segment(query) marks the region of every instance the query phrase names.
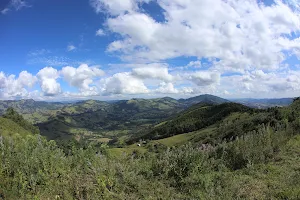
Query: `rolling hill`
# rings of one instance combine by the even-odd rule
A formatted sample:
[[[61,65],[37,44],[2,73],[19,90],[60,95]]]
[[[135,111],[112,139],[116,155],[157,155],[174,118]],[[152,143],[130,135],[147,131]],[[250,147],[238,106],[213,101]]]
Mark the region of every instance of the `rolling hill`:
[[[29,122],[24,119],[23,116],[18,113],[13,109],[9,107],[2,117],[0,117],[0,135],[5,136],[10,136],[18,134],[19,135],[24,136],[34,134],[39,134],[39,129],[33,125]]]
[[[119,138],[126,139],[133,134],[137,137],[144,136],[149,139],[157,139],[192,131],[196,131],[202,128],[210,126],[214,122],[219,121],[228,115],[228,110],[233,109],[229,114],[247,109],[238,104],[231,104],[230,101],[216,96],[206,94],[186,99],[180,99],[178,100],[168,97],[152,99],[136,99],[107,102],[94,100],[90,100],[67,103],[43,102],[31,100],[7,101],[0,101],[0,113],[3,113],[8,107],[12,107],[18,112],[22,114],[24,118],[32,123],[37,124],[41,131],[41,134],[45,136],[49,139],[54,139],[58,140],[62,139],[79,138],[83,138],[97,140],[109,140]],[[278,105],[286,105],[292,101],[291,99],[265,100],[241,99],[240,102],[245,105],[252,107],[266,107]],[[235,107],[237,109],[221,107],[225,105]],[[204,117],[201,120],[199,116]]]
[[[250,111],[251,109],[243,105],[235,103],[225,103],[217,105],[204,103],[201,103],[194,105],[178,114],[177,116],[172,118],[157,125],[148,132],[148,133],[140,135],[136,138],[133,139],[128,143],[142,139],[148,139],[155,140],[169,137],[180,134],[187,133],[205,128],[210,126],[216,124],[231,114],[237,112],[241,113]]]
[[[156,124],[173,116],[191,106],[200,102],[212,105],[219,104],[230,101],[211,95],[199,95],[201,96],[185,99],[177,100],[169,97],[150,99],[139,99],[123,100],[111,102],[106,102],[91,100],[78,102],[64,107],[46,121],[38,123],[42,135],[43,135],[50,139],[67,139],[78,136],[90,139],[105,138],[109,138],[111,139],[122,136],[136,133],[144,130]]]
[[[206,94],[198,96],[194,97],[193,97],[186,99],[180,99],[178,100],[179,102],[184,104],[188,106],[189,106],[200,103],[216,104],[218,104],[227,103],[231,101],[212,95]]]
[[[224,141],[230,141],[249,133],[251,134],[256,132],[268,125],[278,131],[283,128],[300,127],[300,101],[298,98],[293,100],[292,104],[286,107],[276,107],[265,109],[260,109],[250,108],[241,104],[233,103],[227,103],[216,105],[202,103],[194,105],[178,114],[174,117],[163,122],[147,130],[142,131],[138,134],[133,135],[126,141],[130,145],[143,140],[151,141],[147,144],[159,144],[171,147],[174,145],[178,146],[190,143],[195,144],[206,144],[215,145],[223,142]],[[290,123],[290,127],[285,124]]]
[[[24,118],[32,123],[37,123],[47,121],[51,116],[56,115],[57,112],[68,104],[56,102],[51,102],[35,101],[31,99],[25,99],[21,100],[14,100],[0,101],[0,115],[4,114],[7,109],[11,107],[15,109],[18,113],[22,114]]]
[[[118,131],[123,133],[127,131],[133,131],[150,125],[167,118],[176,113],[184,109],[184,105],[180,104],[176,100],[169,98],[164,98],[160,99],[136,99],[119,101],[111,104],[95,101],[93,101],[91,110],[91,101],[83,102],[61,109],[63,111],[46,122],[38,124],[42,134],[52,139],[56,139],[61,137],[64,138],[67,134],[71,137],[78,134],[89,135],[94,137],[105,134],[107,132],[114,132]]]
[[[32,134],[31,132],[25,129],[21,126],[15,122],[11,120],[6,118],[0,117],[0,135],[3,136],[12,136],[17,134],[22,135],[28,135]]]

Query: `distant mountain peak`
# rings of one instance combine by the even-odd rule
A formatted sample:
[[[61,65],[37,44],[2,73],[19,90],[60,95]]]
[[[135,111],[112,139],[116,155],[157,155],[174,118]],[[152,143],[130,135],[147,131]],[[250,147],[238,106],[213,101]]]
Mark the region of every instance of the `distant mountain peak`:
[[[201,95],[193,97],[186,99],[180,99],[179,102],[186,104],[189,106],[195,104],[202,103],[219,104],[230,102],[229,100],[221,98],[221,97],[216,96],[208,94],[204,94],[202,95]]]

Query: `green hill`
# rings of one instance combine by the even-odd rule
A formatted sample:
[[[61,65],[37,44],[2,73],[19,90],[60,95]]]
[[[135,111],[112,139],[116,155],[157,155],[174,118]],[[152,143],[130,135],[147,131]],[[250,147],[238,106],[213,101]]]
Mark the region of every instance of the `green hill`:
[[[21,126],[15,122],[10,119],[5,118],[1,117],[0,118],[0,136],[10,136],[18,134],[21,135],[28,135],[33,134],[30,131],[25,129]]]
[[[39,134],[39,129],[33,125],[29,122],[24,119],[23,116],[18,113],[12,108],[8,108],[6,112],[1,118],[0,116],[0,135],[2,136],[6,136],[19,135],[23,136],[35,134]]]
[[[188,106],[190,106],[194,104],[203,103],[214,104],[218,104],[227,103],[231,101],[212,95],[206,94],[204,95],[202,95],[186,99],[180,99],[178,100],[179,102],[187,105]]]
[[[163,98],[161,99],[136,99],[119,101],[111,104],[105,102],[93,101],[87,101],[78,103],[74,105],[63,108],[61,112],[46,122],[38,124],[41,131],[41,134],[46,136],[51,139],[67,138],[64,136],[68,136],[85,135],[93,135],[92,137],[104,136],[103,134],[110,136],[117,134],[116,132],[124,133],[124,131],[135,131],[143,128],[158,122],[169,117],[174,114],[182,111],[184,106],[173,99],[169,98]]]
[[[0,126],[2,127],[0,127],[4,134],[7,133],[18,133],[26,135],[29,133],[34,134],[38,134],[40,133],[38,127],[37,127],[33,125],[29,122],[24,119],[23,116],[18,113],[12,108],[8,108],[6,112],[1,118],[2,123]]]
[[[125,135],[136,133],[152,126],[177,114],[193,104],[200,102],[204,102],[212,104],[218,104],[229,101],[212,95],[200,95],[200,96],[187,99],[177,100],[169,97],[152,99],[135,99],[110,102],[106,102],[94,100],[89,100],[72,103],[65,103],[43,102],[31,100],[7,101],[0,101],[0,113],[5,111],[9,107],[13,108],[22,115],[25,119],[34,124],[37,124],[41,131],[41,134],[45,136],[49,139],[65,139],[82,137],[90,139],[104,138],[111,139]]]
[[[70,104],[66,106],[61,109],[61,113],[73,115],[71,114],[79,114],[87,112],[93,112],[107,107],[111,105],[110,104],[106,102],[93,100],[85,100],[87,101],[82,101],[74,103],[75,104]]]
[[[47,120],[38,124],[42,135],[46,136],[50,139],[54,139],[75,137],[79,135],[90,138],[96,139],[100,137],[113,139],[126,135],[134,134],[171,117],[184,110],[189,106],[199,102],[208,102],[213,105],[228,101],[224,99],[210,95],[202,95],[200,96],[184,100],[177,100],[169,97],[152,99],[136,99],[116,101],[111,103],[92,100],[79,102],[65,106],[58,112]]]
[[[217,123],[232,113],[237,112],[246,112],[251,110],[247,107],[240,104],[232,103],[226,103],[217,105],[207,104],[200,103],[192,106],[188,109],[182,112],[175,117],[156,126],[149,132],[144,135],[138,137],[145,139],[159,139],[168,137],[176,135],[190,132],[202,129]]]
[[[56,115],[57,112],[68,104],[53,102],[51,102],[35,101],[31,99],[24,99],[22,100],[14,100],[0,101],[0,115],[4,114],[8,108],[12,108],[18,112],[18,113],[22,114],[24,118],[32,123],[37,123],[46,121],[52,116]]]

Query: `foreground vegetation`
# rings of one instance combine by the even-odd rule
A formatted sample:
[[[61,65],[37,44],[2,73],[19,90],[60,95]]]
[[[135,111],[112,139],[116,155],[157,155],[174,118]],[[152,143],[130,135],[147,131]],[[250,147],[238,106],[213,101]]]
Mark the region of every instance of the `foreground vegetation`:
[[[276,132],[267,126],[262,128],[259,132],[250,134],[228,143],[224,143],[216,146],[186,145],[179,148],[168,149],[160,153],[149,152],[142,155],[136,154],[119,157],[112,157],[106,153],[105,147],[96,148],[90,147],[83,149],[71,148],[68,153],[57,147],[54,141],[47,141],[39,135],[1,137],[0,142],[0,189],[2,198],[7,199],[115,199],[239,199],[243,198],[250,199],[299,199],[300,195],[300,158],[300,136],[295,136],[284,130]]]
[[[291,106],[284,108],[276,108],[259,111],[244,109],[236,110],[236,106],[231,106],[225,108],[234,108],[232,112],[217,112],[216,114],[222,116],[213,123],[207,123],[207,127],[203,126],[194,132],[185,133],[157,140],[148,141],[141,149],[131,146],[125,147],[121,157],[117,155],[114,149],[109,149],[105,144],[81,143],[77,142],[65,144],[58,144],[54,141],[48,141],[38,134],[23,134],[22,132],[9,134],[1,134],[0,139],[0,198],[5,199],[296,199],[300,198],[300,100],[296,99]],[[19,125],[25,122],[19,117],[14,117],[18,114],[9,111],[10,115],[5,115],[5,124],[10,123]],[[6,126],[6,133],[10,131],[10,126]],[[24,131],[28,132],[32,127],[28,126]],[[182,123],[177,123],[180,128]],[[167,124],[162,122],[161,126]]]

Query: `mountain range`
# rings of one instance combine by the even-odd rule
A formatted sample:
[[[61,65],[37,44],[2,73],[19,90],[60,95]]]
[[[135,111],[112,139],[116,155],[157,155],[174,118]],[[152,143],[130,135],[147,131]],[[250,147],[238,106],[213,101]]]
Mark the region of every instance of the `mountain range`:
[[[126,139],[134,134],[136,136],[146,132],[146,130],[159,123],[170,118],[174,118],[179,113],[183,111],[186,113],[182,114],[191,121],[195,115],[206,116],[205,113],[216,114],[210,110],[212,106],[230,102],[231,101],[212,95],[202,95],[190,98],[177,100],[169,97],[151,99],[136,99],[115,101],[109,102],[94,100],[88,100],[84,101],[63,103],[59,102],[46,102],[30,100],[8,101],[0,101],[0,114],[3,114],[7,108],[12,107],[28,121],[38,126],[42,134],[49,139],[62,140],[60,139],[82,138],[90,140],[96,140],[104,138],[110,140],[118,138]],[[293,99],[271,99],[267,100],[257,99],[241,99],[234,101],[252,107],[256,107],[263,108],[275,106],[284,106],[291,103]],[[173,123],[186,124],[186,121],[182,121],[182,117],[168,123],[168,126]],[[201,110],[197,108],[195,113],[190,111],[196,104],[202,104]],[[152,132],[158,130],[157,126]],[[163,129],[164,126],[160,126],[159,129]]]

